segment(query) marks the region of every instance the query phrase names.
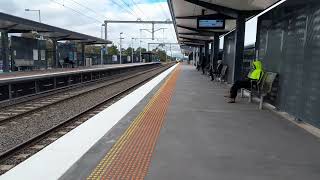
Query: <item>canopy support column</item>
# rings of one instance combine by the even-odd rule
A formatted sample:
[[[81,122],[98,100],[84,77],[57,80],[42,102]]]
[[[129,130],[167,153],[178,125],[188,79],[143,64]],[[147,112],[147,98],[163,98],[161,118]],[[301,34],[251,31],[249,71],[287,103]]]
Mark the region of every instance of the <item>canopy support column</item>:
[[[59,62],[57,56],[58,55],[57,50],[58,50],[57,45],[57,40],[55,39],[51,39],[53,44],[52,59],[52,65],[54,68],[58,68],[59,66]]]
[[[200,46],[199,51],[199,62],[201,66],[203,62],[203,46]]]
[[[205,59],[204,57],[205,66],[208,64],[209,60],[209,42],[205,42]]]
[[[215,56],[214,51],[214,42],[213,40],[210,44],[211,47],[210,52],[211,50],[210,55],[211,53],[210,60],[210,66],[214,66],[214,54]]]
[[[83,61],[83,65],[86,66],[85,52],[85,45],[83,42],[81,45],[81,60]],[[77,63],[78,67],[80,65],[78,61]]]
[[[234,65],[232,81],[234,82],[241,79],[242,66],[243,56],[244,47],[245,31],[245,24],[246,20],[244,15],[240,14],[236,22],[235,37],[235,54]]]
[[[1,32],[1,39],[2,49],[1,54],[2,52],[3,66],[3,71],[5,72],[9,72],[9,50],[8,33],[6,32]]]
[[[213,54],[214,56],[213,60],[213,64],[216,64],[219,59],[219,48],[220,44],[219,33],[215,33],[214,35],[213,50],[214,48],[213,52],[214,50]]]

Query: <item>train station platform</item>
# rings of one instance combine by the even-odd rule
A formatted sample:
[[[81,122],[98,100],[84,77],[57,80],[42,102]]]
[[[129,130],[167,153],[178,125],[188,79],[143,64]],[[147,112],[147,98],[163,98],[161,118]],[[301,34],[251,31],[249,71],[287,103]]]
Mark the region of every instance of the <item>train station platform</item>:
[[[150,95],[124,118],[121,124],[111,131],[65,174],[61,179],[97,179],[142,179],[142,178],[155,180],[172,179],[217,179],[221,180],[242,179],[274,179],[320,179],[320,143],[318,139],[290,122],[266,110],[261,111],[256,104],[249,104],[245,99],[235,104],[228,104],[223,96],[227,91],[225,86],[212,83],[198,72],[191,66],[181,65],[181,72],[177,75],[176,86],[172,93],[172,100],[166,103],[154,99]],[[159,127],[150,125],[149,130],[142,131],[140,137],[114,138],[123,132],[127,135],[137,129],[130,126],[125,132],[129,122],[135,122],[135,117],[139,116],[139,112],[144,112],[148,117],[145,121],[152,121],[152,117],[145,107],[151,99],[157,102],[156,108],[166,110],[166,115],[160,114],[164,119],[158,118],[162,127],[158,136]],[[163,91],[170,91],[170,87],[164,87]],[[122,142],[123,151],[119,147]],[[153,140],[143,138],[151,138],[156,136]],[[132,140],[136,144],[129,144]],[[157,113],[152,110],[153,115]]]
[[[137,66],[145,64],[152,64],[150,63],[130,63],[128,64],[117,64],[101,65],[97,65],[85,67],[69,68],[58,68],[42,70],[21,71],[10,72],[6,72],[0,73],[0,82],[25,79],[30,78],[38,78],[45,77],[58,76],[77,73],[86,72],[98,71],[111,69],[127,67]]]
[[[100,125],[98,120],[85,135],[78,136],[72,131],[60,139],[74,138],[71,144],[62,144],[63,140],[59,140],[37,154],[4,175],[5,179],[12,179],[22,177],[36,177],[40,179],[81,179],[150,179],[154,180],[173,179],[187,179],[250,180],[281,180],[285,179],[296,180],[304,179],[315,180],[320,179],[320,142],[318,138],[287,120],[267,110],[259,110],[257,105],[248,103],[246,99],[239,99],[238,103],[228,104],[223,96],[229,90],[224,85],[212,83],[192,66],[188,65],[178,65],[166,78],[160,82],[137,104],[131,109],[107,132],[83,154],[71,150],[74,149],[82,149],[86,142],[86,138],[99,131]],[[67,170],[63,167],[69,162],[60,157],[67,159],[75,154],[82,155]],[[107,116],[103,113],[98,115],[89,123],[93,123],[98,118],[105,123],[112,120],[113,115]],[[115,111],[119,114],[127,108],[117,106]],[[88,128],[90,126],[83,125],[74,130]],[[54,146],[67,146],[62,149],[55,149]],[[133,93],[143,94],[142,88]],[[63,174],[56,175],[55,171]],[[46,155],[52,157],[42,158]]]

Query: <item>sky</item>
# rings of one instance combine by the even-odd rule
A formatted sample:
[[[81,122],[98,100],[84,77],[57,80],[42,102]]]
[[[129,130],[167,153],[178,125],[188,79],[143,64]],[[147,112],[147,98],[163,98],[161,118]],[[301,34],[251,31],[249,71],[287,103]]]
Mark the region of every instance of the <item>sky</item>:
[[[38,21],[38,14],[35,12],[26,12],[25,9],[41,9],[41,21],[47,24],[82,33],[98,37],[104,37],[104,28],[101,26],[105,20],[135,20],[139,19],[146,20],[159,20],[163,21],[171,18],[170,12],[166,0],[82,0],[0,0],[0,11],[6,13],[17,16],[36,21]],[[151,29],[151,25],[145,24],[108,24],[108,40],[114,41],[114,44],[119,45],[119,36],[120,32],[124,32],[122,36],[124,38],[122,42],[123,47],[126,48],[133,45],[134,49],[138,47],[140,43],[138,39],[131,39],[140,37],[140,29]],[[167,42],[172,43],[177,43],[176,35],[172,24],[168,25],[161,25],[155,25],[155,29],[166,28],[155,33],[156,40],[146,39],[142,39],[141,46],[147,48],[149,43]],[[251,44],[255,42],[256,22],[256,18],[247,23],[245,44]],[[181,52],[179,46],[173,45],[171,49],[174,56],[181,56]],[[146,38],[151,38],[151,33],[143,30],[141,34],[141,37]],[[168,54],[171,55],[171,51],[167,45]],[[150,49],[156,48],[156,45],[151,45]],[[223,42],[221,40],[221,48]]]

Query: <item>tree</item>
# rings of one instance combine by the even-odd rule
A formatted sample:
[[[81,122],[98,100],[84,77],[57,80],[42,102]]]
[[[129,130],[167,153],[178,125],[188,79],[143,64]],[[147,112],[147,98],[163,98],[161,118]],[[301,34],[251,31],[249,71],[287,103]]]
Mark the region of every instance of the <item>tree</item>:
[[[35,33],[37,32],[32,31],[32,32],[27,33],[23,33],[22,32],[21,37],[34,39],[39,38],[39,34]]]
[[[151,51],[156,54],[160,60],[160,61],[165,62],[166,62],[167,58],[167,56],[165,51],[158,48],[154,49]]]
[[[119,51],[116,45],[112,45],[111,47],[108,47],[108,55],[118,55],[119,53]]]
[[[102,53],[101,52],[101,47],[99,46],[91,45],[87,45],[85,48],[85,53],[98,54]]]
[[[147,52],[148,51],[144,48],[138,47],[136,50],[137,53],[140,53],[140,48],[142,53]]]
[[[132,52],[132,48],[130,47],[129,47],[121,53],[125,56],[131,56]],[[133,50],[134,52],[134,49]]]

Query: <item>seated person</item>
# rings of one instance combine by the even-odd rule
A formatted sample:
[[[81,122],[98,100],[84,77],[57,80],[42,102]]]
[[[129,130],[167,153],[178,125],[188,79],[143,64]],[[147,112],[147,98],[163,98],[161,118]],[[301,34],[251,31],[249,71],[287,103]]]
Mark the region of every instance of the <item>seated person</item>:
[[[258,60],[254,60],[252,64],[252,70],[249,72],[248,77],[247,79],[243,80],[239,80],[235,82],[232,86],[230,90],[230,94],[224,97],[228,97],[231,99],[227,102],[230,103],[235,103],[235,101],[237,94],[238,90],[242,88],[250,88],[251,86],[251,81],[257,82],[258,81],[259,81],[263,74],[262,62]]]
[[[211,81],[215,80],[214,79],[214,75],[218,76],[219,75],[221,74],[222,66],[223,68],[222,60],[218,60],[217,63],[217,65],[215,69],[214,70],[212,66],[210,70]]]

